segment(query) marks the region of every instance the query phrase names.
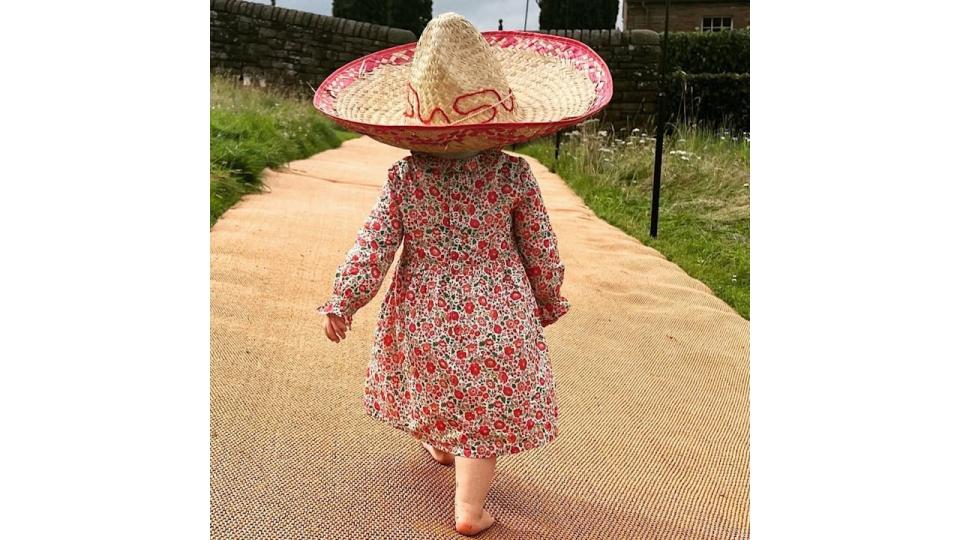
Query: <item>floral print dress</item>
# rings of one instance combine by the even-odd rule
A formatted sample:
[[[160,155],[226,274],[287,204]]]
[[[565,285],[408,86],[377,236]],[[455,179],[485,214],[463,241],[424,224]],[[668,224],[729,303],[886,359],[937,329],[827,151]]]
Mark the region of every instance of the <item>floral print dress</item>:
[[[365,373],[363,403],[367,414],[457,457],[487,458],[538,448],[556,439],[558,413],[552,368],[543,329],[567,313],[571,304],[559,293],[564,274],[555,235],[530,166],[525,160],[491,149],[465,159],[450,159],[416,151],[391,166],[376,204],[336,274],[332,296],[318,311],[340,315],[350,324],[353,314],[375,296],[400,246],[404,244],[398,266],[379,313],[371,359]]]

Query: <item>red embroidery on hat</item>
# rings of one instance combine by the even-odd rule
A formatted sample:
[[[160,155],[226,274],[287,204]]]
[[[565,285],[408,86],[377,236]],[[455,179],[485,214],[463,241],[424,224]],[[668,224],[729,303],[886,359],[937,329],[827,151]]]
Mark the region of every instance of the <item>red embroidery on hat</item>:
[[[478,91],[467,93],[454,98],[452,109],[461,116],[467,116],[487,108],[492,113],[489,117],[483,120],[471,123],[478,124],[490,123],[497,115],[497,106],[501,106],[508,111],[513,111],[515,107],[515,98],[511,90],[509,90],[509,99],[505,101],[495,89],[483,89]],[[408,108],[403,114],[406,118],[418,118],[422,124],[432,124],[435,116],[439,113],[447,124],[451,123],[450,118],[439,105],[434,108],[425,120],[421,112],[421,102],[418,94],[411,84],[407,82],[406,97]],[[491,103],[482,103],[468,110],[461,110],[461,101],[484,94],[491,94],[496,99]]]
[[[420,111],[421,108],[419,95],[413,87],[408,82],[407,87],[407,102],[410,108],[407,112],[404,112],[404,117],[412,118],[415,114],[422,124],[431,124],[435,115],[439,112],[447,124],[450,124],[450,119],[446,114],[439,106],[434,108],[426,120],[423,117]],[[416,100],[416,106],[411,102],[410,97],[411,92]]]
[[[482,121],[474,122],[480,124],[487,123],[493,120],[497,115],[497,106],[499,105],[508,111],[512,111],[514,107],[514,98],[512,90],[508,90],[510,106],[508,108],[507,103],[495,89],[483,89],[481,90],[461,95],[454,100],[453,109],[462,116],[466,116],[487,107],[492,113],[490,117]],[[491,104],[483,103],[471,109],[465,111],[460,109],[460,101],[466,99],[488,93],[492,93],[496,100]]]

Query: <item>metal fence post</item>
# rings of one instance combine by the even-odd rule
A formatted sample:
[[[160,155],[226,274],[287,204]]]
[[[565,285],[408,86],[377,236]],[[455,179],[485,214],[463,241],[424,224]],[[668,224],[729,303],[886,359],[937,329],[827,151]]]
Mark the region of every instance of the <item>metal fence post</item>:
[[[664,131],[666,101],[666,71],[670,0],[667,0],[665,10],[664,32],[661,47],[660,75],[657,106],[657,126],[652,200],[651,207],[651,219],[650,234],[652,238],[656,238],[658,233],[659,209]]]

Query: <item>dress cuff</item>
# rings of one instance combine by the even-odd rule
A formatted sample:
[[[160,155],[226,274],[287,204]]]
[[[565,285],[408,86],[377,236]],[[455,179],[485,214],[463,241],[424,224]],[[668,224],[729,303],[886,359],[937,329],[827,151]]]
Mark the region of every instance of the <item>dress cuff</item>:
[[[538,315],[542,325],[545,327],[555,322],[569,311],[570,307],[569,301],[565,297],[560,297],[557,301],[545,304],[539,306],[539,311]]]
[[[344,320],[348,326],[352,326],[352,316],[354,314],[350,311],[348,301],[343,297],[338,295],[334,295],[324,304],[318,307],[317,311],[322,314],[332,314],[337,315],[344,319]]]

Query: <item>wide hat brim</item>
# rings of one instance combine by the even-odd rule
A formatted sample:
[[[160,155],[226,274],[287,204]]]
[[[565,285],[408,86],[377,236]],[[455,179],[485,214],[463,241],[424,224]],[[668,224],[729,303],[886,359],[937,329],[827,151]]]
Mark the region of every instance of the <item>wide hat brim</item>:
[[[321,112],[345,128],[368,136],[391,146],[425,152],[459,152],[499,148],[549,135],[593,116],[609,103],[613,92],[612,76],[604,60],[588,46],[577,40],[541,33],[513,31],[494,31],[481,33],[496,55],[509,62],[512,54],[537,54],[542,61],[538,71],[520,70],[514,75],[509,69],[503,70],[521,111],[526,97],[537,101],[537,117],[530,120],[509,121],[467,122],[447,124],[416,125],[405,122],[400,114],[384,114],[384,106],[351,107],[349,111],[338,108],[338,98],[357,84],[374,85],[363,90],[373,95],[388,96],[393,100],[402,99],[406,83],[402,72],[414,58],[417,43],[411,43],[379,51],[347,63],[325,79],[314,95],[313,104]],[[571,67],[588,81],[590,90],[586,96],[582,90],[564,95],[564,78],[555,75],[570,72]],[[387,66],[398,74],[387,77],[372,77],[372,73]],[[554,75],[552,86],[546,88],[546,82],[552,78],[547,75]],[[552,100],[559,106],[550,108]]]

